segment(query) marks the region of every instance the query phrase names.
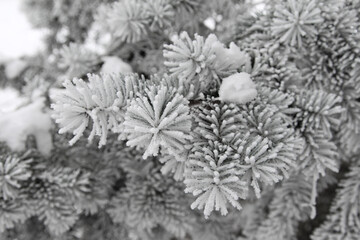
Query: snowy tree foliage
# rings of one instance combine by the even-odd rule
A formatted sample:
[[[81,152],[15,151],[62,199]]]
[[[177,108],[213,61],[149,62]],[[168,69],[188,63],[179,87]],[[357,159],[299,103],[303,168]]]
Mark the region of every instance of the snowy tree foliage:
[[[103,146],[106,142],[108,131],[118,132],[121,124],[124,120],[124,109],[128,104],[127,100],[134,98],[136,93],[140,90],[143,84],[140,81],[138,76],[134,75],[111,74],[95,75],[88,75],[89,81],[88,83],[81,79],[66,80],[63,84],[67,91],[55,96],[56,103],[51,106],[55,111],[54,117],[61,126],[59,133],[72,132],[74,136],[69,143],[74,144],[83,134],[86,128],[92,123],[92,129],[88,138],[91,142],[96,135],[100,137],[99,146]]]
[[[130,42],[134,42],[138,41],[143,38],[146,33],[146,25],[148,21],[146,17],[146,12],[142,5],[141,5],[140,1],[130,1],[125,1],[116,2],[107,8],[101,8],[100,16],[102,23],[106,23],[112,33],[123,41]]]
[[[189,156],[184,182],[187,187],[184,191],[194,193],[192,194],[199,197],[192,203],[191,208],[195,208],[204,209],[204,214],[207,218],[214,209],[221,212],[222,215],[226,215],[228,211],[226,207],[228,201],[231,205],[240,210],[241,206],[238,200],[245,197],[246,190],[245,186],[245,182],[240,181],[239,176],[243,173],[240,169],[236,167],[238,161],[232,157],[233,155],[230,147],[223,146],[217,142],[208,141],[209,146],[201,148]]]
[[[124,131],[127,135],[128,140],[127,143],[128,146],[141,146],[146,148],[143,158],[146,158],[151,155],[156,156],[158,154],[160,147],[167,149],[170,152],[177,152],[182,151],[187,140],[191,138],[189,132],[191,128],[191,119],[189,112],[188,101],[174,90],[163,86],[159,88],[152,86],[145,90],[144,91],[145,96],[136,98],[132,100],[126,112],[124,124]]]
[[[177,239],[200,240],[304,240],[358,239],[360,232],[359,192],[360,90],[360,0],[285,0],[263,1],[261,11],[249,0],[82,0],[76,1],[54,0],[44,1],[24,0],[24,8],[35,26],[48,28],[46,48],[38,55],[0,64],[0,97],[0,239],[111,240],[173,240]],[[19,93],[6,98],[9,92]]]
[[[275,6],[274,18],[271,27],[272,33],[277,37],[279,37],[279,41],[293,46],[297,45],[297,46],[301,47],[302,45],[303,38],[308,37],[315,37],[317,32],[316,25],[322,22],[321,11],[317,5],[316,1],[310,0],[299,1],[291,0],[286,0],[285,6],[278,4],[280,5]]]
[[[359,197],[360,193],[359,178],[359,166],[358,159],[354,159],[354,163],[350,164],[350,171],[346,174],[346,178],[340,181],[340,188],[337,193],[334,201],[330,209],[331,213],[323,224],[316,230],[312,236],[312,239],[316,240],[335,239],[355,239],[359,236],[360,232],[359,217]]]
[[[230,43],[230,48],[226,49],[221,42],[220,43],[215,35],[210,35],[205,39],[201,36],[195,34],[195,40],[191,39],[187,32],[182,32],[179,36],[175,37],[174,44],[169,45],[165,45],[164,56],[166,60],[164,63],[168,68],[172,75],[187,81],[201,81],[202,89],[204,90],[212,84],[216,84],[216,82],[219,78],[228,76],[236,72],[246,61],[246,57],[234,43]]]
[[[81,45],[71,43],[69,46],[65,46],[58,51],[57,54],[59,59],[58,66],[66,71],[67,76],[70,78],[83,75],[91,72],[95,65],[99,64],[100,60],[98,56],[94,53],[88,50]]]
[[[2,199],[7,200],[16,197],[21,186],[21,182],[25,182],[27,180],[31,177],[31,172],[29,168],[29,163],[31,159],[26,160],[22,160],[15,156],[2,156],[2,160],[0,164],[1,179],[0,184],[1,182],[1,187]]]

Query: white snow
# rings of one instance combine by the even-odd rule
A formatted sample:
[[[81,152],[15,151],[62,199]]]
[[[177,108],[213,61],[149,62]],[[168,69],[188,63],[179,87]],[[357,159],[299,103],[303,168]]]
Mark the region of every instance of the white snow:
[[[115,56],[105,56],[107,57],[103,57],[104,63],[100,71],[100,72],[107,73],[132,73],[133,71],[131,66],[123,61],[123,60]]]
[[[206,27],[213,31],[214,29],[215,31],[216,23],[216,22],[214,18],[212,17],[208,17],[208,18],[203,21],[205,22],[203,22]]]
[[[51,134],[49,131],[52,126],[51,118],[49,113],[43,111],[45,98],[39,98],[32,103],[22,107],[16,110],[7,112],[0,112],[0,141],[6,142],[9,147],[14,151],[21,151],[25,149],[25,142],[28,135],[32,135],[35,137],[38,149],[42,154],[46,155],[50,154],[52,147],[52,139]]]
[[[219,98],[221,101],[242,104],[246,103],[256,98],[257,94],[256,85],[251,79],[249,74],[244,72],[240,72],[242,73],[237,73],[223,79],[222,83],[219,90]]]
[[[224,64],[225,63],[230,63],[225,65],[230,65],[235,67],[237,69],[239,68],[246,63],[247,59],[246,54],[242,51],[240,49],[235,43],[231,42],[229,46],[229,48],[226,48],[223,43],[222,44],[214,34],[211,34],[207,37],[205,45],[206,44],[210,45],[216,56],[216,60],[218,63],[218,65],[224,65]]]
[[[4,54],[0,52],[0,65],[4,64],[4,63],[8,62],[9,58],[10,57],[5,56]]]
[[[2,55],[2,58],[16,58],[25,55],[32,55],[40,50],[44,49],[43,37],[47,34],[48,30],[44,29],[33,29],[30,23],[27,19],[25,15],[21,10],[21,4],[22,0],[0,0],[0,30],[1,34],[0,41],[0,55]]]
[[[6,76],[10,79],[12,79],[20,75],[25,69],[28,65],[26,61],[19,59],[14,59],[16,60],[11,60],[5,63],[5,72]]]
[[[1,113],[13,111],[19,107],[27,102],[27,99],[23,97],[20,97],[20,93],[16,90],[13,88],[9,88],[1,89],[0,87],[0,115],[1,117]]]
[[[229,46],[229,48],[224,48],[223,50],[216,54],[217,58],[220,61],[230,61],[230,60],[238,66],[241,66],[245,64],[247,59],[247,58],[244,52],[242,52],[238,46],[235,43],[231,42]]]

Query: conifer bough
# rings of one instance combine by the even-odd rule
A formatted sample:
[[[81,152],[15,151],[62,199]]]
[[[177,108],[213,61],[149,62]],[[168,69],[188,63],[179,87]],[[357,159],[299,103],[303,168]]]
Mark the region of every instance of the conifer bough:
[[[0,153],[0,240],[22,239],[125,240],[181,239],[198,240],[304,240],[353,240],[360,236],[359,188],[360,94],[360,0],[286,0],[264,1],[260,12],[250,1],[223,0],[99,0],[77,1],[53,0],[45,1],[23,0],[34,24],[48,27],[47,51],[34,57],[23,59],[26,63],[16,75],[2,74],[6,66],[0,66],[0,77],[5,79],[0,89]],[[3,86],[16,88],[22,98],[15,107],[3,107],[1,98],[6,95]],[[55,121],[43,126],[35,116],[50,116]],[[20,120],[38,124],[19,124]]]

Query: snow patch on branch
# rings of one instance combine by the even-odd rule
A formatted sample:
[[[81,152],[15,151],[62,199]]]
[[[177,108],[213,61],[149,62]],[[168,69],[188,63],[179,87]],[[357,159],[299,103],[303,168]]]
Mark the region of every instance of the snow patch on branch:
[[[25,149],[25,145],[26,139],[29,135],[33,135],[35,137],[37,146],[39,150],[42,154],[46,155],[50,154],[52,147],[52,140],[51,135],[49,131],[51,128],[51,119],[49,114],[43,111],[45,98],[39,98],[31,104],[24,106],[16,110],[8,112],[0,112],[0,141],[6,142],[9,147],[14,151],[21,151]]]
[[[108,74],[115,73],[133,73],[132,67],[127,63],[118,57],[114,56],[105,56],[107,57],[103,57],[104,64],[103,64],[101,69],[100,72],[105,73],[110,73]]]
[[[240,72],[242,73],[237,73],[223,79],[222,83],[219,90],[219,98],[221,101],[242,104],[246,103],[256,98],[257,94],[256,85],[251,79],[249,74],[244,72]]]

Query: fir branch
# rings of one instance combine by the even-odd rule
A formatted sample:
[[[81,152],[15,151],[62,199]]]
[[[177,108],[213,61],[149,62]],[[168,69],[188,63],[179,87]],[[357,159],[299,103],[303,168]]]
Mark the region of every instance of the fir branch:
[[[207,101],[203,101],[198,108],[194,108],[195,122],[196,123],[194,131],[199,137],[197,140],[197,144],[204,140],[207,145],[207,140],[218,141],[226,143],[230,141],[234,136],[236,131],[239,131],[241,128],[241,117],[240,110],[238,106],[232,103],[218,103],[213,99],[208,99]]]
[[[294,103],[295,99],[294,94],[289,93],[285,93],[279,90],[266,87],[263,86],[258,88],[258,96],[259,100],[263,105],[272,106],[278,111],[286,115],[283,116],[286,117],[286,122],[290,123],[293,121],[291,117],[290,116],[300,111],[298,110],[300,109],[290,106]]]
[[[77,142],[92,122],[92,129],[88,139],[91,143],[95,135],[100,136],[99,147],[105,144],[109,130],[116,132],[120,132],[122,123],[124,120],[124,113],[127,105],[127,101],[135,96],[135,93],[141,91],[143,85],[140,79],[137,75],[107,74],[99,75],[88,75],[89,79],[88,83],[81,79],[76,79],[65,81],[64,85],[66,91],[54,97],[55,103],[51,105],[55,112],[52,117],[60,124],[60,128],[59,133],[72,132],[75,136],[68,142],[72,145]]]
[[[339,160],[338,158],[337,147],[323,132],[319,131],[318,132],[305,134],[305,146],[303,151],[300,155],[299,159],[300,161],[299,165],[303,172],[306,177],[311,180],[312,178],[312,192],[310,201],[309,205],[312,209],[311,218],[314,218],[316,214],[316,209],[315,209],[317,193],[317,183],[321,176],[325,176],[327,170],[338,172],[339,168]]]
[[[176,236],[181,238],[185,236],[186,232],[193,228],[189,224],[189,216],[186,208],[186,200],[183,196],[183,192],[180,187],[170,178],[164,177],[160,172],[158,167],[154,166],[152,162],[147,162],[147,164],[143,164],[137,172],[130,173],[126,182],[126,186],[112,199],[110,207],[108,211],[114,222],[126,224],[131,229],[135,231],[135,235],[140,235],[149,231],[150,235],[155,234],[157,227],[161,227]]]
[[[236,150],[236,154],[234,158],[239,161],[239,166],[243,173],[240,178],[241,180],[246,182],[248,186],[252,186],[254,190],[257,197],[259,198],[261,193],[260,182],[271,185],[283,179],[283,177],[277,169],[282,167],[286,170],[288,170],[288,166],[284,167],[282,164],[278,164],[273,160],[277,157],[277,153],[282,146],[283,145],[278,145],[277,147],[273,148],[271,143],[268,138],[264,138],[259,135],[253,134],[249,132],[245,134],[237,134],[234,138],[232,145]]]
[[[309,131],[322,130],[326,136],[332,136],[331,129],[337,129],[340,125],[341,121],[339,119],[340,114],[342,113],[343,109],[339,104],[341,103],[342,99],[334,94],[324,92],[320,90],[316,90],[312,92],[302,90],[296,97],[295,106],[302,110],[301,112],[297,113],[297,117],[301,123],[300,127],[301,131]]]
[[[28,188],[26,192],[27,196],[28,204],[30,206],[30,210],[32,214],[38,216],[39,220],[43,221],[48,228],[50,232],[56,235],[59,235],[69,230],[71,226],[73,226],[78,219],[79,210],[77,210],[73,204],[64,197],[64,193],[55,185],[53,185],[45,179],[33,179]]]
[[[356,133],[353,128],[349,128],[348,126],[343,126],[338,133],[337,138],[338,140],[339,138],[339,143],[341,147],[348,156],[348,157],[356,155],[360,153],[360,145],[358,144],[360,141],[360,133]]]
[[[271,27],[272,32],[280,41],[293,46],[297,45],[298,47],[302,46],[303,39],[305,36],[312,37],[316,36],[317,32],[316,29],[316,25],[322,22],[323,20],[320,14],[321,12],[315,0],[306,0],[299,2],[292,0],[287,0],[285,4],[279,5],[275,7],[274,18]]]
[[[86,204],[86,199],[92,190],[90,178],[90,174],[79,169],[66,168],[62,167],[56,167],[58,168],[53,168],[45,172],[41,173],[40,178],[45,179],[51,184],[59,188],[64,193],[63,197],[74,204],[76,208],[85,212],[90,212],[91,210]]]
[[[312,236],[312,240],[328,240],[332,239],[337,240],[344,239],[356,239],[360,234],[360,220],[359,216],[360,198],[360,179],[359,177],[360,167],[358,162],[354,162],[351,166],[350,171],[346,174],[346,178],[341,181],[339,185],[339,189],[336,196],[335,200],[332,205],[330,211],[332,212],[328,216],[326,221],[317,229],[315,231]]]
[[[208,145],[195,147],[192,154],[189,157],[185,172],[185,178],[184,182],[186,186],[185,191],[191,193],[195,196],[198,196],[196,200],[192,203],[191,208],[204,209],[204,214],[207,219],[213,210],[220,211],[222,215],[226,215],[228,213],[227,206],[227,202],[239,210],[242,208],[239,202],[240,198],[244,199],[247,195],[245,184],[244,182],[240,180],[242,172],[238,167],[238,161],[234,159],[231,148],[218,142],[216,142],[209,140]]]
[[[183,11],[191,12],[191,13],[196,11],[199,7],[202,2],[202,0],[172,0],[171,3],[175,10],[180,12]]]
[[[175,89],[169,89],[165,86],[151,86],[147,89],[146,89],[144,94],[132,100],[126,112],[124,124],[125,128],[124,130],[127,134],[127,145],[145,148],[145,151],[143,157],[144,159],[151,155],[155,156],[159,154],[160,147],[167,149],[174,153],[182,151],[187,140],[191,139],[190,133],[191,125],[191,117],[189,113],[188,101],[182,96],[176,93]]]
[[[198,81],[201,83],[201,89],[204,90],[212,84],[216,84],[219,78],[229,76],[237,71],[246,61],[246,57],[234,43],[230,44],[230,49],[227,49],[220,43],[215,35],[210,35],[205,39],[201,36],[195,34],[195,40],[191,39],[187,32],[183,32],[173,40],[173,44],[164,46],[165,67],[167,66],[172,76],[178,77],[189,82]]]
[[[242,106],[242,121],[244,130],[243,131],[248,138],[249,143],[242,143],[250,145],[251,141],[258,141],[266,143],[268,151],[266,154],[274,155],[269,162],[279,170],[284,177],[288,177],[291,170],[293,168],[298,157],[303,148],[303,141],[291,126],[289,117],[276,109],[279,107],[274,107],[270,104],[264,105],[255,102],[250,104],[247,106]],[[287,113],[295,111],[293,109],[289,108]],[[236,144],[235,148],[239,148]]]
[[[161,169],[162,174],[166,175],[170,173],[172,173],[175,180],[179,181],[184,179],[184,175],[186,164],[186,162],[191,152],[191,141],[190,141],[186,144],[184,144],[184,149],[182,152],[174,154],[175,153],[171,153],[167,150],[163,150],[161,156],[159,160],[163,165]]]
[[[166,61],[164,63],[169,69],[172,75],[188,81],[192,81],[198,74],[199,80],[204,86],[201,88],[205,88],[211,83],[212,79],[216,76],[213,69],[210,68],[211,62],[216,57],[214,52],[211,48],[209,41],[204,41],[204,38],[196,34],[194,42],[185,31],[174,40],[174,44],[164,46],[164,56]]]
[[[309,209],[306,209],[306,203],[310,201],[312,188],[310,183],[306,180],[304,175],[300,174],[291,177],[282,183],[282,187],[276,188],[274,198],[270,204],[269,209],[269,214],[265,221],[262,221],[253,239],[261,239],[265,238],[271,240],[285,240],[296,239],[297,227],[299,222],[308,218],[309,214]]]
[[[174,10],[170,2],[172,1],[164,0],[152,0],[147,2],[146,6],[146,11],[147,15],[150,19],[150,28],[153,32],[156,29],[162,29],[166,27],[171,26],[172,20],[175,14]]]
[[[147,33],[148,16],[144,7],[141,1],[135,0],[124,0],[122,1],[116,2],[109,6],[104,8],[102,11],[106,14],[104,19],[100,19],[104,21],[111,32],[112,33],[123,42],[132,43],[140,41]],[[101,21],[99,25],[102,25]]]
[[[189,82],[183,79],[178,78],[165,75],[162,79],[156,75],[151,78],[151,80],[157,85],[165,85],[167,88],[172,89],[170,88],[175,88],[178,93],[182,95],[187,99],[190,101],[193,100],[200,98],[203,98],[200,87],[200,83],[198,82]]]
[[[23,159],[15,155],[2,155],[0,158],[0,192],[2,197],[5,201],[7,200],[16,198],[22,185],[31,177],[32,173],[29,164],[33,160],[29,159]]]
[[[100,63],[100,59],[98,55],[88,50],[83,46],[79,44],[71,43],[67,46],[65,45],[56,53],[59,59],[57,64],[60,69],[66,69],[66,74],[68,78],[79,77],[92,71],[95,70],[95,66]]]
[[[7,228],[8,229],[15,227],[17,224],[22,223],[29,217],[29,212],[26,205],[24,204],[23,199],[17,199],[9,201],[10,200],[5,200],[2,198],[0,198],[0,232],[4,232]]]
[[[337,147],[323,132],[316,132],[315,134],[309,133],[305,134],[305,146],[303,151],[300,155],[300,165],[304,172],[308,177],[314,174],[318,174],[322,176],[325,176],[327,168],[328,169],[334,172],[337,172],[339,168],[338,158]]]
[[[357,93],[353,91],[355,86],[360,86],[359,82],[357,85],[353,86],[354,87],[349,86],[350,91],[345,91],[346,94],[344,94],[344,99],[342,103],[344,110],[341,115],[341,119],[346,127],[351,129],[356,133],[360,133],[360,103],[357,99],[360,95]]]

